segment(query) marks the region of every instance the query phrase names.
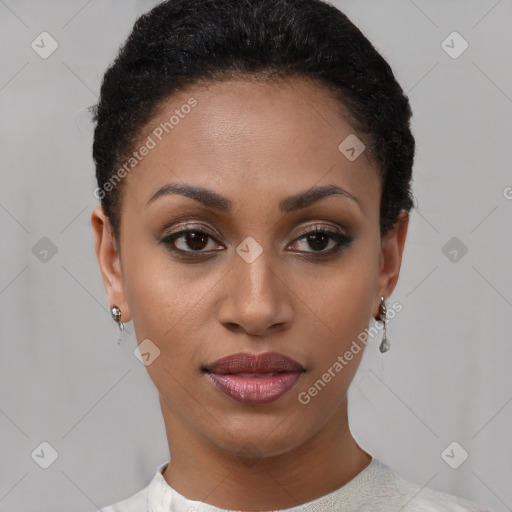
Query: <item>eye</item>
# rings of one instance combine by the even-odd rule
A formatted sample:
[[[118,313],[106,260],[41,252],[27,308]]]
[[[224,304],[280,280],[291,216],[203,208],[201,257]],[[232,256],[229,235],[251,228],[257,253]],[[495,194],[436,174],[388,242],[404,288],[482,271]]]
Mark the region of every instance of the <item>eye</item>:
[[[203,228],[189,228],[166,236],[160,241],[168,246],[169,250],[180,255],[184,255],[192,257],[200,257],[212,252],[222,249],[215,249],[215,244],[210,244],[210,240],[216,241],[215,237]],[[326,256],[331,255],[340,251],[345,247],[351,244],[353,239],[346,235],[320,227],[316,226],[314,228],[304,232],[301,236],[294,241],[292,245],[297,245],[299,241],[305,240],[304,245],[308,245],[314,250],[300,249],[296,249],[298,252],[313,253],[318,253],[318,256]],[[330,249],[326,250],[330,243],[331,245]]]
[[[307,244],[314,249],[311,251],[306,250],[302,252],[313,253],[319,253],[322,255],[329,255],[340,251],[352,242],[352,238],[346,235],[320,227],[316,226],[311,231],[311,229],[300,236],[293,244],[297,244],[298,241],[305,240],[305,244]],[[329,243],[333,244],[329,250],[325,250]]]
[[[188,253],[209,252],[214,249],[210,248],[208,251],[203,250],[208,247],[209,243],[208,244],[209,239],[214,240],[216,239],[208,232],[202,229],[187,229],[167,236],[162,239],[163,243],[169,246],[169,249],[175,252],[182,253]]]

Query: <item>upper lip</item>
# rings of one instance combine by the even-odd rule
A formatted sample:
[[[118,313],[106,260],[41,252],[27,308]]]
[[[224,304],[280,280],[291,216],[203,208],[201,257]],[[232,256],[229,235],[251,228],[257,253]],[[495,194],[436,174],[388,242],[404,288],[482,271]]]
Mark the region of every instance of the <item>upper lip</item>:
[[[300,372],[305,371],[304,367],[292,359],[282,354],[274,352],[267,352],[259,354],[253,354],[242,352],[235,353],[217,360],[204,368],[209,372],[219,374],[254,373],[283,372]]]

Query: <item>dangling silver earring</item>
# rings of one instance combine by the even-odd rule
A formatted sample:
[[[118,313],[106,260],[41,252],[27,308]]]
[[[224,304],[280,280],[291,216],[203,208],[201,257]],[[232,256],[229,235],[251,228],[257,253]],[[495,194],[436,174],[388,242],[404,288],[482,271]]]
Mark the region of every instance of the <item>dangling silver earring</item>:
[[[381,301],[379,307],[379,320],[383,323],[383,327],[384,331],[382,340],[379,349],[383,353],[389,350],[390,346],[390,342],[387,336],[387,330],[386,319],[387,309],[385,304],[384,297],[381,296]]]
[[[118,341],[118,345],[120,345],[121,341],[122,332],[124,329],[124,325],[121,319],[122,314],[120,308],[115,305],[114,305],[112,306],[111,306],[110,310],[112,317],[116,323],[118,323],[120,330],[120,336]]]

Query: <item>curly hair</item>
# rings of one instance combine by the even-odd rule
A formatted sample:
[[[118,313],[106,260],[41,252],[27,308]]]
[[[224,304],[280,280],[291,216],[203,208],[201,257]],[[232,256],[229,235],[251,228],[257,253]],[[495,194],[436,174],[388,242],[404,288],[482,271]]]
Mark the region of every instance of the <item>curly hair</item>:
[[[376,164],[382,185],[380,208],[380,232],[382,236],[397,223],[401,210],[410,211],[414,206],[411,185],[415,141],[410,129],[411,110],[408,99],[395,78],[390,66],[357,27],[337,8],[322,0],[166,0],[138,18],[129,36],[103,77],[98,103],[91,108],[95,125],[93,152],[98,187],[102,190],[101,205],[111,224],[116,241],[120,238],[120,202],[121,186],[111,187],[107,194],[103,190],[121,163],[129,157],[142,130],[156,114],[160,106],[173,95],[198,83],[221,81],[230,78],[247,78],[273,80],[292,78],[310,79],[326,87],[349,112],[358,132],[369,141],[369,153]]]

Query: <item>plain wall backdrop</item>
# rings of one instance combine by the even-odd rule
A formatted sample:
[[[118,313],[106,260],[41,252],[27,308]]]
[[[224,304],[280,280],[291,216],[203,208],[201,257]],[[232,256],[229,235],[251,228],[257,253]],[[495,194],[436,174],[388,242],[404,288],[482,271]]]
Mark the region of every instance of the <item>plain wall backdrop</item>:
[[[335,3],[357,24],[389,62],[410,99],[414,115],[413,130],[418,144],[413,183],[418,209],[412,211],[399,284],[387,304],[398,302],[404,307],[387,326],[392,349],[384,355],[379,352],[380,335],[371,340],[349,393],[351,430],[361,446],[412,481],[476,501],[498,512],[512,510],[512,335],[512,171],[512,0],[341,0]],[[130,322],[118,347],[118,328],[111,318],[95,255],[89,214],[98,203],[92,193],[96,186],[91,150],[93,128],[86,108],[96,102],[102,75],[131,30],[136,17],[158,3],[146,0],[0,0],[0,233],[0,510],[7,512],[90,512],[129,496],[146,486],[159,464],[168,460],[168,449],[157,394],[143,366],[132,352],[137,345]],[[447,464],[458,465],[467,451],[468,457],[456,470]]]

